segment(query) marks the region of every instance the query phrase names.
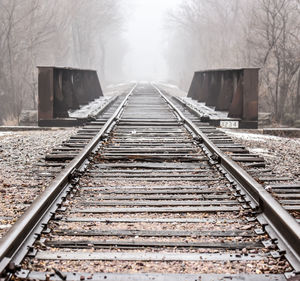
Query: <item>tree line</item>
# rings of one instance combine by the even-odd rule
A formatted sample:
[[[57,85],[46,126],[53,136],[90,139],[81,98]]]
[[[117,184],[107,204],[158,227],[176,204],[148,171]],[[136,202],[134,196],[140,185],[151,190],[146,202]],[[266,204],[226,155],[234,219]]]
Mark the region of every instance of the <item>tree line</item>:
[[[171,34],[166,51],[166,56],[171,73],[170,77],[178,81],[181,87],[187,89],[191,80],[192,71],[216,68],[245,67],[260,67],[260,99],[259,103],[261,111],[271,112],[275,122],[293,125],[294,120],[300,119],[300,0],[232,0],[228,1],[220,0],[189,0],[183,2],[178,11],[171,12],[168,17],[167,26]]]
[[[70,66],[91,69],[97,69],[102,82],[109,80],[109,71],[113,71],[106,65],[113,65],[106,60],[118,60],[126,51],[120,33],[122,18],[118,5],[118,1],[102,0],[91,0],[87,1],[81,0],[53,0],[49,1],[31,0],[0,0],[0,124],[18,124],[22,109],[37,109],[37,65]],[[114,40],[119,41],[115,48],[109,48]]]
[[[275,122],[292,125],[295,120],[300,120],[300,0],[184,0],[179,8],[168,13],[165,29],[164,55],[172,81],[184,89],[188,89],[194,71],[206,69],[240,67],[260,67],[260,111],[272,112]],[[122,77],[122,61],[127,51],[127,44],[123,37],[124,25],[122,0],[24,0],[0,0],[0,124],[18,124],[23,108],[37,110],[37,65],[69,66],[97,70],[101,83],[116,82]]]

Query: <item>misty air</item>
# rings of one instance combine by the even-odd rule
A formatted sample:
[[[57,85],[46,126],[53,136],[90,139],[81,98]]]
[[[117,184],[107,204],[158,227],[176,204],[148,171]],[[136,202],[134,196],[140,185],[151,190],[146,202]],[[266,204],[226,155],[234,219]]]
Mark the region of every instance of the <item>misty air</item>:
[[[300,281],[300,0],[4,0],[0,0],[0,281],[19,280],[59,281],[63,280],[166,281],[213,281],[217,280],[274,281]]]

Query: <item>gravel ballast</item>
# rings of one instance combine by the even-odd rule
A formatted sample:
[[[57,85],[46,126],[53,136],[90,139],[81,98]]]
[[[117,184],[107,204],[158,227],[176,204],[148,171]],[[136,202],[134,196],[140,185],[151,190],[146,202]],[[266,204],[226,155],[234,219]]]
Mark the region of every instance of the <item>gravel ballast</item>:
[[[71,129],[59,129],[34,131],[12,132],[0,132],[0,167],[1,171],[0,176],[0,238],[5,234],[12,225],[24,212],[28,208],[32,202],[46,187],[52,180],[51,174],[47,168],[40,166],[45,162],[44,158],[47,153],[67,139],[77,131],[77,129]]]
[[[232,138],[234,142],[242,144],[249,148],[250,152],[258,154],[265,159],[269,168],[271,168],[274,173],[279,176],[283,176],[292,178],[294,182],[300,182],[300,138],[293,138],[281,137],[236,131],[237,130],[222,130]]]

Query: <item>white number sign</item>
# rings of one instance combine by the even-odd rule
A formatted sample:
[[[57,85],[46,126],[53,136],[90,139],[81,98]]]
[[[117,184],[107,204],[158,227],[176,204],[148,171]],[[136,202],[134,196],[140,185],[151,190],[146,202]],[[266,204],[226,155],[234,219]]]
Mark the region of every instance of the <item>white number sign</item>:
[[[239,128],[239,121],[232,121],[226,120],[228,121],[220,121],[220,127],[225,128]]]

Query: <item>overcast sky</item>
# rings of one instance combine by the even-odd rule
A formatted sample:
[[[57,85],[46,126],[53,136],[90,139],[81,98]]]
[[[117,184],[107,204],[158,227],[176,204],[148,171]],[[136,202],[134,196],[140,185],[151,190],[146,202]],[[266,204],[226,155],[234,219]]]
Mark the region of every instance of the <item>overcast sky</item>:
[[[125,60],[124,69],[124,73],[127,73],[129,79],[147,80],[165,79],[166,69],[166,65],[163,56],[163,46],[166,41],[167,35],[164,28],[165,22],[165,16],[170,9],[176,9],[182,0],[124,0],[126,7],[126,18],[128,18],[128,22],[125,26],[125,36],[129,44],[129,50]]]

